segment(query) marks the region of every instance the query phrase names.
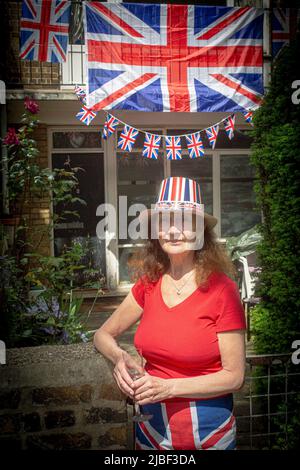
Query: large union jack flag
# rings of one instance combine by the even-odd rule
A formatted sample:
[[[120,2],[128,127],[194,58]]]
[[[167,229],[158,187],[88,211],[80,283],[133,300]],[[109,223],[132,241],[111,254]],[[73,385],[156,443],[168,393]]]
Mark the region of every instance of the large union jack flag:
[[[135,434],[135,450],[155,450],[232,450],[236,448],[236,421],[232,411],[232,398],[229,396],[205,400],[169,402],[159,402],[141,406],[142,413],[150,414],[154,417],[148,421],[136,423]]]
[[[23,0],[22,7],[22,14],[20,22],[20,59],[35,60],[41,62],[66,62],[66,53],[68,42],[69,19],[71,2],[65,0]]]
[[[84,18],[87,52],[87,95],[88,105],[96,110],[105,109],[129,109],[143,111],[185,111],[192,112],[239,111],[256,108],[260,105],[263,92],[262,67],[263,63],[262,44],[263,22],[263,10],[249,7],[232,7],[161,4],[107,3],[93,2],[84,2]]]

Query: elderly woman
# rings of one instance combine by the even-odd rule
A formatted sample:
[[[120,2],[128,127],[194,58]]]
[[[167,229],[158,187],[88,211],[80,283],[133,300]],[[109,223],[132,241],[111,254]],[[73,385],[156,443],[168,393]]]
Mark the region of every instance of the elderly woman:
[[[169,449],[218,449],[227,450],[236,448],[236,429],[233,411],[233,394],[243,386],[245,366],[245,318],[237,287],[234,281],[234,267],[225,252],[217,242],[213,229],[217,222],[216,218],[202,212],[203,225],[202,242],[199,246],[192,241],[191,234],[195,228],[201,202],[200,188],[197,182],[184,177],[171,177],[163,180],[154,211],[147,210],[147,215],[149,222],[152,215],[167,211],[171,215],[169,224],[163,223],[159,216],[158,237],[149,239],[138,264],[137,279],[130,292],[111,316],[95,334],[94,345],[101,353],[115,364],[114,377],[119,388],[137,403],[142,413],[150,415],[148,421],[135,423],[135,449]],[[144,369],[126,352],[117,345],[115,339],[139,320],[133,343],[146,361]],[[176,222],[175,212],[192,211],[191,225]],[[128,373],[133,367],[141,372],[141,377],[134,381]]]

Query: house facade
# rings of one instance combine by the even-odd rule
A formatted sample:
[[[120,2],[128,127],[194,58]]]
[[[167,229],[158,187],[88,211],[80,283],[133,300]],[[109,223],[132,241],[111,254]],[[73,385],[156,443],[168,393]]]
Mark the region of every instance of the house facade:
[[[187,158],[187,152],[183,140],[183,160],[171,161],[166,159],[164,144],[160,148],[158,160],[142,158],[143,134],[139,135],[131,153],[117,150],[117,140],[123,126],[118,127],[118,132],[105,141],[101,137],[105,116],[105,112],[100,112],[90,125],[86,126],[74,117],[81,107],[74,92],[74,84],[85,85],[85,48],[81,24],[80,9],[74,7],[72,11],[72,23],[67,60],[64,64],[41,63],[19,60],[19,21],[21,10],[21,2],[10,2],[6,5],[7,13],[6,27],[9,35],[9,44],[6,54],[5,82],[6,86],[6,105],[1,105],[2,134],[9,125],[17,124],[23,109],[23,98],[29,95],[38,102],[40,109],[39,118],[41,122],[35,135],[40,152],[39,159],[41,165],[52,168],[61,168],[67,159],[73,167],[80,167],[84,170],[78,173],[79,185],[79,196],[86,201],[86,205],[77,208],[81,218],[58,224],[54,230],[51,239],[43,241],[41,251],[58,257],[64,245],[74,240],[83,241],[89,240],[93,265],[105,276],[107,288],[112,291],[126,290],[131,286],[126,263],[131,254],[141,246],[140,242],[125,237],[119,238],[117,233],[106,232],[105,240],[97,238],[96,227],[100,219],[97,213],[97,207],[104,202],[118,207],[119,196],[127,196],[127,204],[144,203],[149,207],[155,200],[162,179],[169,176],[186,176],[196,179],[200,184],[205,211],[218,217],[216,232],[221,242],[248,229],[260,221],[261,216],[256,208],[254,189],[255,174],[249,160],[251,140],[246,134],[250,127],[241,114],[236,113],[236,127],[234,139],[230,141],[222,128],[219,134],[216,147],[212,150],[204,139],[205,157],[194,159]],[[113,114],[122,121],[138,128],[164,135],[184,134],[207,128],[225,117],[229,113],[159,113],[116,110]],[[264,30],[264,83],[267,88],[270,71],[270,51],[269,2],[261,0],[249,2],[219,1],[194,2],[204,4],[236,6],[249,5],[266,8]],[[34,208],[36,215],[36,224],[48,224],[52,208],[47,200],[37,202]]]

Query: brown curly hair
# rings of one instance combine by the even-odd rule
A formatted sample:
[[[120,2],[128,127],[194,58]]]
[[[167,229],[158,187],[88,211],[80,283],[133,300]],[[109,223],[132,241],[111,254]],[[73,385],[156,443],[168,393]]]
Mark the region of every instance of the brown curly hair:
[[[199,287],[205,285],[211,273],[216,272],[223,272],[234,280],[237,276],[236,268],[228,255],[225,248],[217,241],[217,237],[213,229],[206,226],[204,230],[204,240],[203,247],[195,252],[194,256],[196,271],[196,282]],[[128,266],[132,282],[134,282],[141,277],[146,275],[150,282],[155,282],[168,270],[170,263],[167,253],[162,249],[158,239],[153,239],[149,238],[146,242],[146,245],[137,252],[133,254],[128,262]]]

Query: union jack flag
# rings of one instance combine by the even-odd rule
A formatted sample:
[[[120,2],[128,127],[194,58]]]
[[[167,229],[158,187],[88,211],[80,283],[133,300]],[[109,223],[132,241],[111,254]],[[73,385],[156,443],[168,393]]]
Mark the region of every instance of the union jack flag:
[[[234,134],[235,119],[235,115],[233,113],[232,115],[225,119],[224,120],[223,122],[226,133],[230,140],[233,138]]]
[[[141,111],[154,111],[191,112],[240,111],[260,106],[263,92],[262,67],[263,63],[262,44],[263,22],[263,9],[247,7],[230,7],[164,4],[112,3],[92,1],[84,3],[84,22],[87,52],[87,98],[89,107],[96,110],[105,109],[131,109]]]
[[[159,402],[140,406],[142,413],[150,414],[153,416],[149,421],[135,423],[135,450],[234,450],[236,447],[236,420],[233,414],[232,397],[227,397],[211,398],[213,399],[190,401]]]
[[[215,147],[215,146],[219,130],[219,125],[216,125],[206,129],[206,133],[210,144],[213,150]]]
[[[115,131],[119,123],[119,120],[113,116],[109,114],[107,114],[104,126],[103,133],[103,139],[106,139],[110,137]]]
[[[76,85],[74,91],[77,97],[82,103],[86,104],[86,94],[85,89],[78,85]]]
[[[87,125],[89,125],[92,120],[96,117],[97,113],[92,111],[84,105],[80,111],[80,112],[76,114],[76,118],[82,122]]]
[[[138,130],[128,125],[125,125],[123,130],[119,138],[118,144],[117,146],[123,150],[130,152],[131,151],[134,144],[137,136],[139,132],[138,131]]]
[[[289,44],[290,40],[296,36],[297,26],[297,22],[299,21],[299,17],[300,9],[294,8],[274,8],[272,11],[272,54],[274,59],[277,56],[283,47]]]
[[[167,159],[174,160],[178,160],[182,158],[181,155],[181,146],[180,137],[174,136],[167,136],[165,137],[166,143]]]
[[[146,132],[143,151],[142,155],[148,158],[155,159],[159,158],[158,157],[158,150],[160,146],[161,136],[152,134]]]
[[[34,60],[41,62],[65,62],[68,43],[69,19],[71,2],[66,0],[23,0],[22,5],[22,14],[20,22],[20,58],[33,61]]]
[[[245,111],[247,112],[243,112],[244,117],[246,121],[247,122],[252,125],[253,113],[252,111]]]
[[[204,155],[204,149],[202,141],[200,132],[195,133],[191,134],[185,136],[186,138],[189,155],[190,158],[196,158]]]

